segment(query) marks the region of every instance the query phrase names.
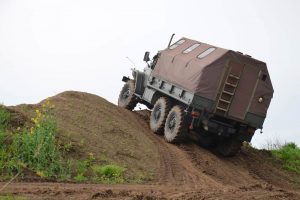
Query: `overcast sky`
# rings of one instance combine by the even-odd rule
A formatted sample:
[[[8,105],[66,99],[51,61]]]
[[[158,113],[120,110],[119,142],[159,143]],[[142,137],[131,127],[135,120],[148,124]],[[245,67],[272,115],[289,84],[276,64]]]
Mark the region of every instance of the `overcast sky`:
[[[45,98],[66,90],[75,90],[93,93],[103,97],[112,102],[117,103],[118,94],[123,84],[121,80],[123,75],[130,75],[131,63],[126,59],[127,55],[136,65],[140,70],[145,66],[142,60],[145,50],[150,50],[152,57],[158,50],[166,48],[171,33],[176,33],[175,40],[183,36],[228,49],[241,51],[267,63],[269,71],[275,92],[264,126],[263,135],[257,131],[253,141],[254,146],[260,147],[269,140],[294,141],[300,146],[300,111],[299,107],[300,101],[299,77],[300,59],[299,49],[300,45],[300,1],[294,0],[252,0],[186,1],[171,1],[153,0],[149,1],[135,0],[105,1],[93,0],[0,0],[0,102],[6,105],[15,105],[23,103],[37,103]]]

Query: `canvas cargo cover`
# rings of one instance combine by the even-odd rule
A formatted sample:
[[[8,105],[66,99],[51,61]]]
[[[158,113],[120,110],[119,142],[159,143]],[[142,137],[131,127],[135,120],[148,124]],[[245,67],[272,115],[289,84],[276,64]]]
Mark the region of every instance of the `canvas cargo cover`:
[[[240,84],[235,98],[232,103],[231,108],[232,116],[243,119],[247,110],[263,116],[265,115],[271,100],[273,93],[273,89],[266,65],[265,63],[238,52],[217,47],[207,44],[186,38],[182,38],[171,46],[170,48],[160,51],[160,55],[156,65],[152,73],[152,75],[174,84],[186,90],[211,100],[216,101],[229,70],[229,69],[233,71],[229,72],[241,76]],[[262,95],[266,102],[258,105],[255,98],[260,98]],[[242,106],[241,103],[244,100],[245,102]],[[243,106],[243,110],[239,108]]]
[[[160,78],[173,83],[189,91],[195,93],[202,93],[206,96],[212,96],[208,94],[215,93],[215,89],[212,85],[212,83],[218,82],[218,81],[223,70],[223,66],[217,66],[212,69],[207,69],[209,65],[217,61],[225,55],[229,51],[221,48],[216,48],[213,52],[201,59],[197,58],[197,56],[212,46],[207,44],[185,38],[183,38],[178,41],[186,41],[173,49],[168,48],[160,52],[160,56],[156,65],[153,71],[153,75]],[[193,44],[201,44],[196,48],[187,54],[182,52],[187,49],[193,45]]]

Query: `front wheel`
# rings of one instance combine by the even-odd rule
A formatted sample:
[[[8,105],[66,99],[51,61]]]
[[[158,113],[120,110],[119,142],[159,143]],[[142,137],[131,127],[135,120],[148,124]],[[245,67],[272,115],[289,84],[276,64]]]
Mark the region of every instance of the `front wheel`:
[[[180,105],[175,105],[170,111],[167,117],[165,124],[164,131],[164,135],[167,142],[174,143],[180,142],[184,137],[187,131],[187,126],[185,122],[185,115],[183,107],[179,106]]]
[[[133,80],[128,80],[124,85],[119,95],[118,104],[119,107],[125,108],[129,110],[133,110],[138,102],[135,96],[134,97],[135,85]]]

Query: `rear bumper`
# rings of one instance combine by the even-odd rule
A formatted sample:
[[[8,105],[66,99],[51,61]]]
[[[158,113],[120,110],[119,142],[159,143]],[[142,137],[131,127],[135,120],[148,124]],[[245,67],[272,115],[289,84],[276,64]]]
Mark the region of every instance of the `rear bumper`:
[[[225,124],[214,121],[210,121],[207,123],[208,129],[208,131],[219,136],[229,136],[233,134],[237,133],[237,130],[234,128]]]
[[[213,135],[217,137],[230,137],[234,135],[237,135],[240,140],[250,142],[255,131],[255,128],[252,128],[246,125],[242,125],[242,124],[237,127],[233,127],[232,125],[213,120],[209,120],[205,125],[207,125],[207,132],[204,128],[204,123],[201,121],[198,122],[196,126],[196,128],[194,124],[193,130],[196,132],[201,133],[205,132],[209,134]]]

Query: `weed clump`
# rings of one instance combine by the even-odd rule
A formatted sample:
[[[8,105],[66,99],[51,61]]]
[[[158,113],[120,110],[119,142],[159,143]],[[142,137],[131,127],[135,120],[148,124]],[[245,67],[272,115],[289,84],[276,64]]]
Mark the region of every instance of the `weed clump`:
[[[10,113],[3,108],[4,107],[0,105],[0,131],[3,131],[7,126],[9,122],[10,118]]]
[[[300,174],[300,149],[296,144],[291,142],[292,143],[287,143],[276,149],[272,150],[271,151],[273,156],[277,159],[281,160],[283,163],[283,168],[287,170],[295,172],[299,174]]]
[[[27,167],[32,169],[36,171],[39,176],[44,177],[57,177],[57,174],[62,174],[64,169],[62,159],[58,148],[57,147],[55,137],[56,129],[56,125],[52,118],[47,114],[42,112],[37,109],[36,112],[36,117],[32,119],[35,125],[31,127],[30,131],[26,130],[22,132],[24,133],[14,135],[12,147],[14,151],[14,155],[18,160],[27,165]]]
[[[54,107],[47,100],[42,106],[41,110],[37,109],[35,111],[35,117],[31,119],[34,125],[29,129],[18,130],[15,134],[9,135],[7,131],[3,130],[7,127],[7,118],[9,117],[9,113],[3,109],[0,110],[0,118],[2,130],[0,133],[0,152],[1,156],[0,161],[0,169],[2,174],[6,173],[11,175],[20,172],[24,167],[36,172],[37,175],[41,177],[54,177],[58,178],[63,172],[65,167],[61,155],[57,146],[55,137],[56,129],[56,124],[49,114],[50,109]],[[10,142],[6,141],[11,137]]]
[[[96,176],[96,180],[99,182],[110,183],[122,183],[125,181],[124,177],[124,173],[126,169],[122,167],[117,165],[109,164],[110,165],[98,166],[97,165],[92,167],[93,171]]]

